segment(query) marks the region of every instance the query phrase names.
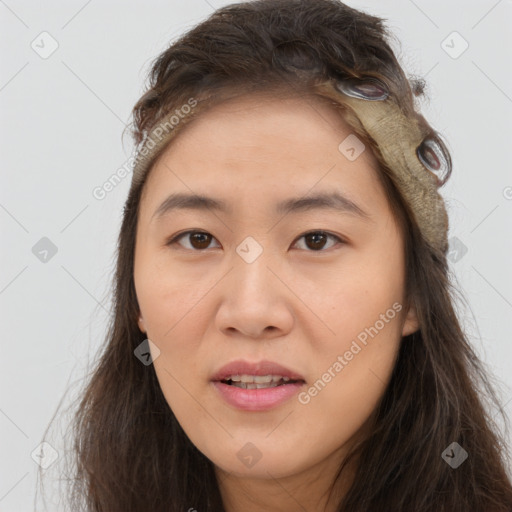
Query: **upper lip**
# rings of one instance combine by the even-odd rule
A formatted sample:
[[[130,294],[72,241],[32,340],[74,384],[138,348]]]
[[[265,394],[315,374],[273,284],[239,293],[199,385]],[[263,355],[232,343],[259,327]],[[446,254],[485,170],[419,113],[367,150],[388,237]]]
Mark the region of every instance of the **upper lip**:
[[[287,377],[291,380],[300,380],[305,381],[304,377],[298,373],[279,364],[271,361],[264,360],[256,362],[250,362],[242,360],[235,360],[225,365],[216,372],[212,377],[212,381],[219,381],[226,380],[230,377],[236,375],[251,375],[255,376],[276,375]]]

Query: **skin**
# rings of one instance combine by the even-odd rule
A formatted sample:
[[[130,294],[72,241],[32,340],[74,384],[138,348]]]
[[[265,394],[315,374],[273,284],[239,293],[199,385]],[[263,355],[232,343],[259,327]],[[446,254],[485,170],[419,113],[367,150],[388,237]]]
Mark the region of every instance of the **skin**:
[[[223,401],[209,380],[224,364],[237,359],[275,361],[305,376],[305,391],[326,372],[366,327],[373,326],[395,303],[404,304],[405,270],[403,239],[376,174],[377,161],[368,146],[355,161],[349,161],[337,148],[352,131],[334,109],[315,98],[277,98],[261,94],[231,99],[204,112],[175,137],[152,168],[141,200],[136,238],[134,277],[140,310],[139,327],[161,352],[153,364],[164,396],[190,440],[214,463],[226,511],[296,511],[299,505],[308,511],[334,511],[354,472],[347,473],[339,493],[328,501],[327,493],[331,480],[350,446],[361,438],[391,375],[401,338],[419,329],[415,310],[404,307],[377,333],[317,395],[304,405],[295,397],[268,411],[241,411]],[[318,209],[276,216],[273,205],[281,200],[334,189],[349,197],[369,215],[367,221],[348,212]],[[200,193],[225,200],[233,210],[229,213],[178,209],[157,220],[151,215],[171,192]],[[262,254],[250,265],[235,252],[238,245],[250,235],[264,248]],[[249,441],[258,448],[262,458],[251,468],[245,466],[236,454]],[[166,245],[173,235],[191,229],[211,233],[210,243],[186,235],[173,245]],[[313,230],[325,230],[343,240],[327,237],[323,246],[301,235]]]

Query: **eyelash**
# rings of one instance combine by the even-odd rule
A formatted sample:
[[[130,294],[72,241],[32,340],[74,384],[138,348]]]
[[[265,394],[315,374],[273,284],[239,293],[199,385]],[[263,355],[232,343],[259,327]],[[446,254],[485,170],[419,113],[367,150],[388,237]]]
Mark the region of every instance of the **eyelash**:
[[[302,234],[294,241],[294,245],[299,240],[304,237],[308,235],[315,234],[321,234],[336,240],[342,244],[347,243],[342,238],[329,232],[321,230],[313,230]],[[179,234],[175,236],[168,241],[166,245],[171,246],[177,244],[182,237],[183,239],[186,235],[195,234],[199,234],[210,235],[210,233],[204,231],[196,230],[190,230]],[[192,248],[192,249],[181,247],[183,249],[188,250],[194,252],[203,252],[207,249],[198,249]],[[306,249],[307,252],[325,252],[329,249],[323,249],[318,250],[310,250]],[[215,238],[212,236],[213,240]]]

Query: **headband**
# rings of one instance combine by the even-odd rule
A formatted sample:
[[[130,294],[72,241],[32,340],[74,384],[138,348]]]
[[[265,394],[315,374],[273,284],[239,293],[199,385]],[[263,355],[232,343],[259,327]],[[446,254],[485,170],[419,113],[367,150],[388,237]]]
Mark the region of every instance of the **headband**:
[[[373,145],[386,165],[401,196],[410,207],[422,235],[433,249],[446,253],[448,248],[448,218],[443,198],[436,190],[445,183],[438,175],[450,176],[451,163],[436,135],[415,117],[405,115],[399,105],[393,100],[386,85],[375,77],[353,78],[338,80],[331,79],[313,86],[319,94],[333,100],[344,108],[344,119],[360,135],[373,141]],[[191,102],[159,122],[147,132],[136,150],[132,179],[132,188],[142,183],[152,165],[173,137],[187,124],[210,104],[207,100],[194,101],[194,108],[190,108]]]

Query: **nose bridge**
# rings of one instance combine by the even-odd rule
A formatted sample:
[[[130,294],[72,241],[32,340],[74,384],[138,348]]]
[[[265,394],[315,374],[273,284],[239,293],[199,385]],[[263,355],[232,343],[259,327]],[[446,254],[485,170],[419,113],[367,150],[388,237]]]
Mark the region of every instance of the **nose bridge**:
[[[272,267],[271,255],[276,252],[269,246],[271,237],[259,237],[259,240],[252,236],[247,236],[236,246],[234,258],[234,263],[235,267],[234,272],[235,286],[239,288],[244,295],[248,293],[251,297],[254,293],[267,294],[269,289],[273,287],[272,278],[273,276],[268,267]]]
[[[279,265],[273,256],[278,252],[267,246],[271,243],[271,237],[263,237],[259,240],[249,235],[236,246],[230,266],[232,268],[222,286],[220,293],[220,302],[216,317],[217,328],[225,332],[235,330],[244,335],[255,338],[273,336],[280,336],[288,332],[292,327],[294,322],[292,310],[287,302],[286,288],[274,274],[279,274]]]

